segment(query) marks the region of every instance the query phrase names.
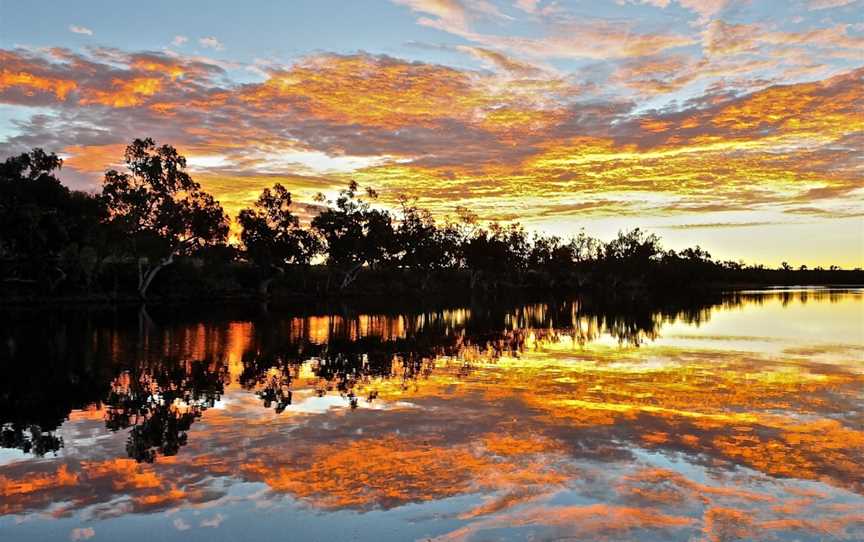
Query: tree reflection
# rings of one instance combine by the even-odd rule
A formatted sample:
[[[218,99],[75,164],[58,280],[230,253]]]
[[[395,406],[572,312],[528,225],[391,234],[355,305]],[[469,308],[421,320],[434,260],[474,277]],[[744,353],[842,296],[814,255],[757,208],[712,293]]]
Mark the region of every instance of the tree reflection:
[[[26,453],[31,453],[38,456],[42,456],[52,452],[55,453],[59,451],[63,444],[62,439],[51,432],[43,432],[42,428],[35,424],[23,425],[12,423],[0,427],[0,447],[5,448],[19,449]]]
[[[693,299],[631,300],[622,305],[589,298],[540,303],[472,305],[423,311],[378,309],[375,314],[343,308],[311,314],[281,313],[171,314],[155,314],[151,326],[137,326],[137,311],[54,314],[0,314],[0,362],[6,378],[0,380],[0,446],[36,455],[58,452],[64,443],[56,431],[72,411],[94,406],[104,410],[105,427],[113,431],[128,430],[127,453],[137,461],[153,462],[160,456],[175,455],[188,442],[190,429],[206,410],[213,407],[233,381],[256,394],[265,408],[281,413],[290,408],[301,373],[312,379],[311,385],[317,394],[339,393],[352,408],[377,398],[375,382],[383,379],[407,389],[414,383],[430,377],[443,362],[457,379],[470,377],[477,359],[494,362],[503,356],[519,357],[528,349],[566,339],[583,346],[605,335],[632,347],[657,338],[665,324],[678,320],[698,324],[707,320],[713,307],[731,307],[764,302],[767,295],[745,292]],[[806,292],[784,291],[771,294],[785,304],[792,299],[841,299],[837,292]],[[229,359],[234,359],[235,374],[229,374]]]
[[[107,428],[113,431],[131,428],[126,447],[128,455],[138,461],[153,462],[158,455],[173,456],[187,443],[187,433],[196,420],[221,397],[228,377],[227,367],[204,361],[183,362],[167,360],[154,366],[137,367],[124,373],[114,381],[111,390],[103,402],[107,406],[105,422]]]
[[[317,382],[314,388],[319,397],[334,391],[346,398],[351,408],[359,405],[358,389],[377,379],[400,379],[404,390],[411,382],[430,375],[441,357],[458,363],[455,377],[464,378],[471,374],[475,358],[494,361],[504,356],[520,356],[530,344],[535,348],[544,343],[558,342],[565,337],[583,346],[604,334],[610,335],[621,343],[635,346],[657,337],[663,324],[678,317],[706,319],[709,306],[680,301],[662,306],[630,304],[625,307],[601,304],[583,299],[515,306],[474,305],[469,308],[418,313],[396,313],[382,318],[346,313],[290,319],[275,317],[256,321],[254,339],[242,355],[243,369],[238,381],[246,389],[255,391],[265,406],[281,413],[292,403],[292,386],[299,378],[301,367],[308,365]],[[374,388],[364,394],[367,401],[373,401],[377,395]]]
[[[292,395],[291,387],[293,382],[297,377],[300,367],[299,357],[286,357],[269,353],[246,352],[243,357],[243,369],[238,379],[240,384],[247,389],[254,389],[266,408],[274,408],[276,413],[282,413],[292,402]]]
[[[56,313],[35,315],[7,314],[0,313],[0,369],[3,375],[0,379],[0,446],[38,455],[58,452],[62,446],[62,438],[53,434],[72,410],[81,409],[100,400],[107,392],[110,376],[106,365],[97,361],[93,350],[105,344],[106,334],[86,319],[68,318]]]

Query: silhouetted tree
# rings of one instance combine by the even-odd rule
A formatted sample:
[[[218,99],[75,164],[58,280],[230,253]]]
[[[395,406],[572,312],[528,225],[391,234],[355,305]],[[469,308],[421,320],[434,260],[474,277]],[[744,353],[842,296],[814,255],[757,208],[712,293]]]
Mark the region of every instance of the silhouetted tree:
[[[272,190],[264,188],[253,208],[241,210],[238,216],[238,222],[241,228],[240,237],[248,258],[267,273],[259,284],[259,293],[266,296],[270,284],[275,277],[274,272],[284,274],[286,265],[296,264],[308,265],[313,257],[322,251],[322,244],[318,237],[311,231],[301,227],[299,219],[291,211],[291,194],[280,184],[276,184]]]
[[[605,244],[603,251],[603,270],[612,282],[611,286],[616,289],[621,282],[627,280],[644,285],[653,266],[662,256],[662,249],[659,238],[654,234],[649,234],[641,229],[637,228],[626,232],[620,230],[618,234],[612,241]]]
[[[196,248],[225,241],[228,233],[228,222],[220,204],[185,172],[186,160],[170,145],[157,146],[151,138],[134,140],[126,149],[124,157],[128,172],[106,171],[102,192],[111,215],[111,220],[127,237],[132,253],[138,261],[138,293],[143,299],[155,276],[178,256],[189,255]]]
[[[339,288],[343,289],[353,283],[362,267],[367,264],[371,266],[387,261],[392,253],[394,234],[392,218],[388,212],[372,208],[370,204],[358,195],[359,185],[353,180],[347,189],[342,190],[334,202],[327,202],[329,206],[312,220],[312,227],[326,240],[327,250],[327,264],[341,272],[343,279]],[[367,188],[367,197],[374,200],[378,194]],[[324,196],[319,194],[318,201],[325,202]]]
[[[363,285],[403,291],[416,286],[425,292],[436,275],[455,283],[495,290],[502,288],[561,288],[633,294],[636,290],[679,288],[683,285],[698,288],[725,283],[790,283],[794,280],[845,283],[860,281],[861,269],[844,271],[837,267],[811,269],[784,264],[779,270],[730,261],[714,261],[709,253],[698,246],[679,251],[663,249],[658,237],[640,229],[619,232],[615,238],[605,243],[582,232],[566,240],[556,236],[528,235],[519,223],[481,225],[477,216],[464,208],[457,209],[458,221],[437,222],[431,213],[403,197],[401,208],[393,214],[373,204],[378,194],[353,182],[332,201],[317,197],[326,206],[305,228],[293,212],[290,192],[282,184],[263,191],[253,206],[238,213],[242,249],[226,243],[229,226],[221,205],[186,173],[186,159],[169,145],[157,146],[153,139],[136,139],[125,150],[126,171],[107,170],[100,195],[71,191],[56,178],[63,160],[39,149],[6,159],[0,167],[0,293],[38,288],[42,293],[56,294],[61,283],[66,293],[75,288],[105,287],[105,269],[111,269],[115,294],[124,286],[145,298],[155,276],[181,256],[196,256],[192,265],[179,265],[170,278],[184,295],[236,294],[257,281],[259,293],[266,294],[272,281],[289,268],[309,268],[318,254],[326,254],[327,290],[334,272],[339,274],[339,289],[347,289],[365,269],[370,279]],[[293,273],[305,286],[314,274]],[[205,265],[209,272],[204,275],[196,271]]]
[[[660,240],[655,234],[649,234],[638,228],[626,232],[620,231],[615,239],[606,244],[604,254],[606,258],[631,263],[636,263],[643,264],[655,258],[661,253]]]
[[[102,238],[100,229],[107,215],[102,200],[85,193],[73,191],[62,185],[54,174],[62,167],[62,160],[54,154],[48,154],[37,148],[30,152],[9,158],[0,165],[0,258],[5,268],[3,272],[6,282],[31,282],[45,284],[50,292],[71,276],[80,277],[88,288],[99,259],[98,251]]]
[[[497,223],[492,223],[488,229],[478,228],[473,233],[464,243],[463,252],[465,263],[471,273],[471,281],[472,287],[476,286],[481,278],[485,278],[487,283],[494,286],[502,275],[510,274],[518,277],[527,267],[529,252],[527,235],[521,225],[517,224],[502,226]]]
[[[452,224],[438,225],[429,211],[418,207],[406,198],[401,199],[401,217],[395,230],[396,248],[399,258],[399,266],[421,276],[421,289],[426,289],[434,273],[441,270],[458,266],[461,240],[458,230]]]
[[[565,243],[557,236],[534,235],[528,257],[528,268],[541,273],[544,280],[551,286],[555,286],[573,278],[577,256],[577,246],[575,240]]]

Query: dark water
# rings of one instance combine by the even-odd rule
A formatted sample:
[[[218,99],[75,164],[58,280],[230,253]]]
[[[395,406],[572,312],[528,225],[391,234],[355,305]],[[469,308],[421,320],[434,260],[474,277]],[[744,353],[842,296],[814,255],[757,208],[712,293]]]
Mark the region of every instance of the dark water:
[[[233,310],[82,312],[4,314],[0,334],[0,425],[0,540],[681,540],[864,540],[864,294],[860,289],[746,292],[708,300],[611,307],[583,301],[457,307],[445,310],[309,310],[295,314],[250,308]]]

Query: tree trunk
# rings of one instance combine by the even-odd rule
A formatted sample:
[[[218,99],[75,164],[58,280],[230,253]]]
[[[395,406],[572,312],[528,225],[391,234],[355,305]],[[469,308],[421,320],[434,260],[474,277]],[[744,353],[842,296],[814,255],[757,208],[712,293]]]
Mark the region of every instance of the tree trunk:
[[[345,272],[344,278],[341,284],[340,289],[344,290],[355,281],[358,274],[363,265],[363,262],[360,262]]]
[[[174,259],[174,255],[173,253],[166,258],[161,260],[158,264],[147,270],[147,272],[142,274],[140,265],[141,261],[139,259],[139,283],[138,292],[139,296],[142,300],[146,300],[146,293],[151,283],[158,273],[160,271],[164,268],[173,263]]]
[[[271,284],[277,277],[285,274],[285,268],[274,265],[271,265],[271,269],[275,270],[275,273],[270,275],[269,277],[260,281],[258,289],[259,295],[266,297],[269,295],[269,288]]]
[[[259,282],[258,292],[260,296],[265,297],[269,296],[269,288],[275,277],[270,277]]]
[[[141,304],[139,308],[138,317],[139,336],[139,340],[144,341],[146,338],[149,331],[153,326],[153,322],[147,311],[145,304]]]
[[[56,280],[48,279],[49,285],[49,291],[53,293],[57,286],[61,283],[67,278],[67,274],[59,267],[55,267],[55,270],[60,274]]]
[[[480,279],[481,273],[480,271],[470,271],[470,289],[474,290],[478,284]]]

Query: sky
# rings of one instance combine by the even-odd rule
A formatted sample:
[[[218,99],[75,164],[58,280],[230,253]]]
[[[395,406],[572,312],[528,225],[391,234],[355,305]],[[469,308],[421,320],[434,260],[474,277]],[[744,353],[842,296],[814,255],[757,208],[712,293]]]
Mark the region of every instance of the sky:
[[[261,189],[280,181],[292,191],[295,201],[311,203],[316,193],[332,194],[352,180],[379,190],[381,206],[394,206],[401,196],[411,197],[443,219],[466,206],[485,220],[519,221],[529,229],[567,237],[581,230],[608,240],[619,230],[638,226],[660,235],[669,249],[699,244],[717,258],[767,264],[864,266],[864,0],[393,0],[253,2],[153,0],[149,2],[0,0],[0,159],[40,146],[65,158],[61,179],[75,189],[97,190],[106,169],[121,165],[124,146],[138,136],[173,145],[187,156],[191,173],[233,214],[255,200]]]

